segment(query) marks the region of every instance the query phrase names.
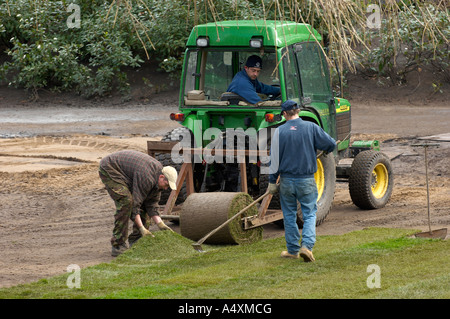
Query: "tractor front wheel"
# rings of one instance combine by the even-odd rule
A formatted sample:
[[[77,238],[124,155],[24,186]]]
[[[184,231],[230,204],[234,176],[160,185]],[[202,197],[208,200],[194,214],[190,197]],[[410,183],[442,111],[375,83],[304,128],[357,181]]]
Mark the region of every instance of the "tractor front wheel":
[[[349,190],[352,201],[357,206],[362,209],[374,209],[384,207],[390,199],[393,189],[394,179],[392,166],[389,158],[383,153],[376,151],[370,150],[360,152],[355,158],[352,164],[349,176]]]

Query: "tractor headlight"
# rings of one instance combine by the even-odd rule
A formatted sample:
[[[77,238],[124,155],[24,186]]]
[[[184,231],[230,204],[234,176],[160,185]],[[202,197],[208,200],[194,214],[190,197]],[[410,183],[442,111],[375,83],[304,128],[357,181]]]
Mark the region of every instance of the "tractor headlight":
[[[207,37],[198,37],[196,41],[197,48],[198,47],[208,47],[209,45],[209,38]]]
[[[250,47],[255,48],[262,48],[263,46],[263,39],[258,37],[253,37],[252,39],[251,37],[250,43]]]

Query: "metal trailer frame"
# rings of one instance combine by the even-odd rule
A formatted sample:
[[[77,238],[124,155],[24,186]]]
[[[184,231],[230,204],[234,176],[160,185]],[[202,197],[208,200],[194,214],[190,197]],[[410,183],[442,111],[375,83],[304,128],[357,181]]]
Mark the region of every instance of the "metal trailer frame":
[[[172,190],[161,215],[162,218],[176,220],[180,217],[172,214],[173,210],[177,210],[175,204],[177,198],[184,183],[186,183],[186,195],[188,196],[195,192],[193,178],[193,172],[192,163],[188,163],[184,162],[181,167],[176,184],[177,190]],[[242,219],[245,230],[257,227],[283,219],[283,215],[281,210],[269,210],[268,208],[273,195],[268,194],[262,201],[258,209],[258,214],[253,216],[249,216]],[[246,169],[245,156],[268,156],[267,150],[258,151],[254,150],[234,150],[234,156],[238,158],[245,158],[239,165],[240,169],[241,191],[247,193],[247,174]],[[178,141],[165,142],[161,141],[147,141],[147,151],[150,156],[154,157],[156,153],[171,153]],[[183,154],[198,155],[202,155],[206,148],[182,148]],[[208,149],[212,156],[217,151],[222,151],[224,155],[226,150],[216,149]]]

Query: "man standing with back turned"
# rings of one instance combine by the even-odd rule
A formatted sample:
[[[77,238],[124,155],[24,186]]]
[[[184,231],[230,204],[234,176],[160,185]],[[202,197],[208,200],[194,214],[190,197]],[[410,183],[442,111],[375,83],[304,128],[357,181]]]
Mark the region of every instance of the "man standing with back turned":
[[[299,116],[299,107],[295,101],[287,100],[281,106],[282,112],[287,122],[276,129],[272,138],[269,173],[269,185],[268,189],[271,194],[276,194],[279,190],[284,221],[285,235],[287,250],[281,253],[281,257],[292,258],[299,258],[299,254],[306,262],[315,261],[312,251],[316,238],[316,217],[318,192],[314,177],[317,168],[316,149],[322,150],[326,152],[332,152],[336,146],[336,141],[317,125],[311,122],[303,121]],[[297,200],[300,201],[303,221],[301,244],[299,246],[300,234],[297,222]],[[275,184],[277,179],[280,174],[280,185]]]

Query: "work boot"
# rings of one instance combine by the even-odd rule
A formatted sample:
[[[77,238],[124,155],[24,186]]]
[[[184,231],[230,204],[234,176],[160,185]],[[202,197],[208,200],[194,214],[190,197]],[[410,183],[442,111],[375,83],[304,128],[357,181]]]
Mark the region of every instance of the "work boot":
[[[130,240],[130,237],[128,240],[129,249],[130,248],[136,243],[138,239],[134,240]]]
[[[281,256],[281,257],[286,258],[299,259],[299,255],[298,253],[296,254],[291,254],[287,252],[289,251],[282,251]]]
[[[115,245],[112,246],[112,250],[111,254],[113,257],[117,257],[118,256],[124,252],[128,249],[127,245],[124,243],[122,244],[117,246]]]
[[[311,251],[304,247],[301,247],[300,252],[300,256],[303,258],[304,262],[311,262],[315,261],[315,259],[313,255],[312,251]]]

